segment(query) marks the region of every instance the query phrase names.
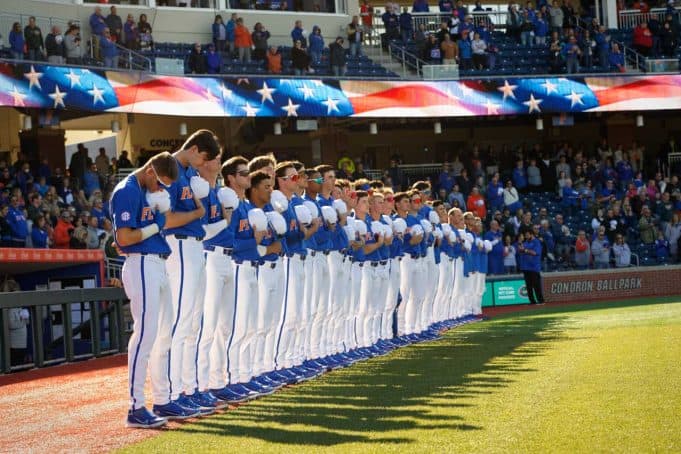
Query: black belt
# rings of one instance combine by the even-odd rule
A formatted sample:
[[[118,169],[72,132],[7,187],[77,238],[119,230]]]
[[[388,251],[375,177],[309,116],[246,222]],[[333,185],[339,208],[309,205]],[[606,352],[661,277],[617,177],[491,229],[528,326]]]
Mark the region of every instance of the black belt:
[[[164,254],[158,253],[140,253],[140,255],[145,256],[153,256],[161,258],[163,260],[167,260],[170,255],[169,253],[162,253]]]
[[[264,261],[260,263],[261,266],[268,265],[271,269],[275,269],[277,265],[277,262],[275,261]]]
[[[399,261],[397,262],[401,262],[403,258],[402,256],[400,256],[398,257],[395,258]]]
[[[232,256],[233,252],[233,249],[229,248],[221,248],[224,255]],[[206,246],[205,245],[204,250],[208,251],[213,252],[216,250],[216,246]]]
[[[258,267],[260,264],[260,262],[258,261],[249,261],[235,260],[236,265],[249,264],[254,267]]]
[[[370,263],[372,267],[377,267],[380,265],[378,264],[383,264],[383,262],[375,261],[373,261]]]
[[[291,258],[295,256],[299,257],[301,261],[304,261],[306,259],[306,255],[305,255],[298,253],[289,253],[291,254],[286,254],[286,257]]]
[[[205,237],[191,236],[179,234],[174,234],[172,235],[176,237],[174,238],[181,240],[194,239],[197,241],[203,241],[203,238]]]
[[[310,253],[311,256],[313,257],[317,255],[319,253],[323,254],[323,255],[327,256],[331,253],[330,252],[329,250],[321,251],[312,250]]]
[[[420,258],[420,255],[416,254],[409,254],[412,259],[416,259]]]

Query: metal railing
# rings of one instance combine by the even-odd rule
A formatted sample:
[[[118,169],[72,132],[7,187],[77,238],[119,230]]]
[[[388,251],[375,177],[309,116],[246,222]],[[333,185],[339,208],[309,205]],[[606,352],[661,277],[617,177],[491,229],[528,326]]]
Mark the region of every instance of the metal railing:
[[[625,63],[625,67],[628,62],[632,66],[638,70],[642,71],[646,70],[642,67],[644,61],[644,57],[631,47],[627,46],[624,42],[617,40],[611,40],[611,44],[616,42],[624,55]],[[580,17],[577,22],[576,30],[582,35],[586,29],[588,29],[589,24]]]
[[[117,43],[113,43],[118,50],[119,54],[119,67],[114,69],[124,69],[144,71],[149,72],[153,72],[153,67],[151,59],[143,54],[131,50]],[[91,38],[88,42],[90,57],[94,59],[96,54],[94,46],[95,41]]]
[[[397,45],[393,43],[389,43],[389,52],[391,57],[402,64],[402,77],[406,78],[412,71],[416,77],[420,77],[422,74],[422,70],[423,66],[429,64],[413,53],[407,51],[405,47]]]
[[[12,292],[0,294],[0,372],[5,373],[30,367],[42,367],[53,364],[125,352],[127,347],[127,335],[124,320],[123,307],[128,301],[123,288],[96,288],[87,289]],[[11,347],[9,322],[10,310],[28,309],[32,349],[31,354],[32,362],[15,366],[11,364]],[[90,317],[74,327],[72,315],[72,305],[85,305]],[[75,339],[91,345],[87,353],[76,353]],[[52,337],[54,325],[61,325],[63,333],[54,339],[46,339],[46,334]]]
[[[506,30],[507,5],[496,5],[496,9],[489,11],[470,11],[470,14],[476,27],[483,24],[488,25],[493,24],[496,31]],[[426,32],[435,32],[439,30],[441,22],[450,18],[452,14],[446,13],[420,13],[410,13],[412,16],[412,25],[414,31],[418,30],[421,24],[423,24]],[[376,10],[373,17],[373,29],[374,33],[380,34],[385,32],[385,27],[381,17],[383,11]]]
[[[648,12],[644,13],[639,10],[623,10],[618,13],[618,28],[623,29],[632,29],[644,21],[648,22],[652,19],[655,19],[662,23],[664,20],[667,13],[667,8],[653,8]],[[679,9],[675,9],[675,15],[679,16]]]

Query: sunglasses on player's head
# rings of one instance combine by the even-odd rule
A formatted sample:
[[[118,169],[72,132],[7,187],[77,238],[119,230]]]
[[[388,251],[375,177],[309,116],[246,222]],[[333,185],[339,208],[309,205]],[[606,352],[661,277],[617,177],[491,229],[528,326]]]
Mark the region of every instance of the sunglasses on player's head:
[[[352,199],[356,199],[357,197],[357,192],[355,191],[353,191],[349,193],[349,197]]]
[[[250,176],[248,175],[250,174],[248,170],[240,170],[236,172],[236,175],[244,177]]]
[[[394,201],[394,198],[391,196],[389,196],[385,198],[386,201],[390,203]]]
[[[421,203],[421,199],[419,198],[415,198],[410,200],[412,201],[410,202],[415,203]]]
[[[318,184],[322,184],[324,180],[322,177],[318,177],[318,178],[311,179],[310,181]]]
[[[279,177],[285,180],[289,180],[289,178],[292,182],[296,182],[299,181],[300,177],[301,176],[297,174],[293,174],[291,175]]]

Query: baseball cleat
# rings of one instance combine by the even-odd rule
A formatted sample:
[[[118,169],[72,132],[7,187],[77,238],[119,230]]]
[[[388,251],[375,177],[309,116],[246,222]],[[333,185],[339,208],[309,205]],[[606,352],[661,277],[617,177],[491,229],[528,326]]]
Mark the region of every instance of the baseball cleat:
[[[153,405],[153,413],[160,417],[170,420],[180,420],[195,417],[200,415],[200,412],[196,409],[186,408],[180,405],[176,401],[172,401],[163,405]]]
[[[158,416],[151,412],[146,407],[142,407],[135,410],[131,409],[129,410],[126,421],[126,427],[131,428],[139,428],[148,429],[161,427],[167,424],[167,419]]]

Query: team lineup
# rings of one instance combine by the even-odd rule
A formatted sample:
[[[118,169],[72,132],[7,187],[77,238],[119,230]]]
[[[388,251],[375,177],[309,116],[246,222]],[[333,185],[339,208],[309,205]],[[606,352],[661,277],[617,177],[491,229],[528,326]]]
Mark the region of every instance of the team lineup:
[[[129,299],[134,329],[128,345],[130,407],[126,423],[128,427],[149,428],[164,426],[168,420],[190,418],[213,413],[215,409],[270,394],[285,385],[309,380],[325,373],[415,342],[437,338],[440,332],[480,315],[487,268],[487,255],[502,238],[490,232],[482,236],[482,221],[471,213],[447,207],[440,201],[428,202],[430,187],[427,182],[416,182],[409,191],[395,193],[378,181],[336,179],[333,166],[322,165],[307,169],[298,161],[276,162],[270,155],[248,160],[237,155],[221,163],[221,147],[212,131],[200,130],[191,135],[177,153],[159,153],[117,185],[110,200],[116,243],[126,257],[121,276]],[[148,410],[143,392],[149,370],[154,405]],[[537,258],[536,251],[528,250],[528,261]]]

